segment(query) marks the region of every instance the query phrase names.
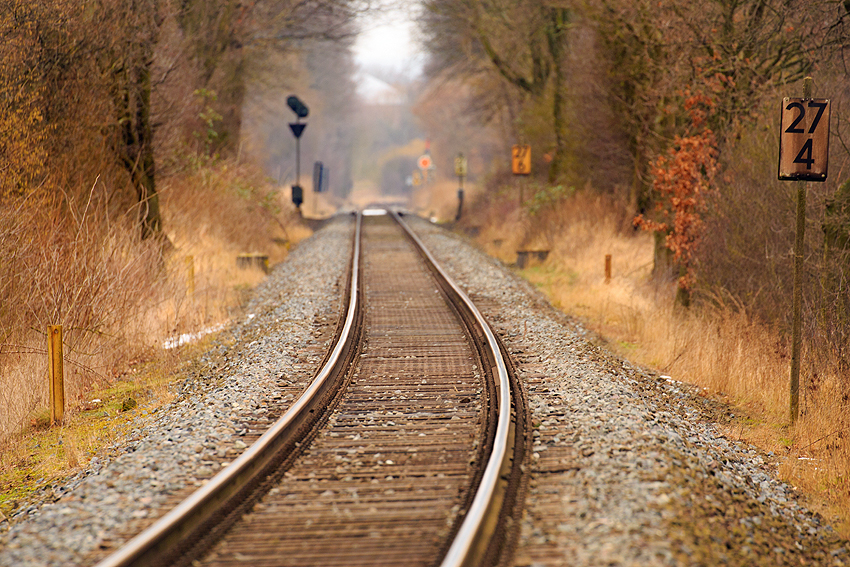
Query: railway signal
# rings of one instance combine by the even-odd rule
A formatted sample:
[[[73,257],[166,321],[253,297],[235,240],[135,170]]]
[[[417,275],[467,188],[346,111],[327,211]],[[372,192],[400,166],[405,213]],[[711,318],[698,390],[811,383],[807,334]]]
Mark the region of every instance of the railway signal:
[[[300,184],[300,139],[307,124],[301,124],[300,120],[309,116],[309,108],[297,97],[292,95],[287,98],[287,104],[296,115],[296,122],[288,124],[296,140],[296,176],[295,183],[292,187],[292,201],[299,210],[303,201],[303,190]]]
[[[296,207],[300,209],[300,207],[303,203],[303,188],[299,185],[293,185],[291,189],[292,193],[291,198],[293,203]]]
[[[296,96],[292,95],[287,98],[287,105],[289,106],[299,119],[308,117],[309,111],[308,107]]]
[[[314,163],[313,178],[312,176],[313,186],[313,191],[317,193],[322,191],[326,183],[326,171],[324,167],[322,162],[317,161]]]

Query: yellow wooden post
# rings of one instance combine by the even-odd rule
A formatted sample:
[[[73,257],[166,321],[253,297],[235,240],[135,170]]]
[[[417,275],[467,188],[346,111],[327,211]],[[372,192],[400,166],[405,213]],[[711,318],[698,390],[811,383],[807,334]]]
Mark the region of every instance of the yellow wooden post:
[[[610,283],[612,275],[612,255],[608,254],[605,257],[605,282],[606,284]]]
[[[48,327],[48,348],[50,413],[51,425],[62,422],[64,415],[64,375],[62,341],[62,325],[52,325]]]

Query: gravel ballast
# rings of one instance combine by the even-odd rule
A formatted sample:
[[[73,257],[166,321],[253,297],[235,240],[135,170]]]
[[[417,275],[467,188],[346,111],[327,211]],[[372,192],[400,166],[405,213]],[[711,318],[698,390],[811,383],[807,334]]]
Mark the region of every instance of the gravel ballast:
[[[726,439],[706,417],[714,414],[690,387],[665,377],[654,377],[592,344],[587,331],[552,308],[541,294],[498,262],[471,247],[460,238],[417,218],[411,224],[455,280],[468,292],[512,352],[526,385],[535,428],[530,482],[515,565],[846,565],[850,560],[847,544],[816,516],[797,504],[792,488],[776,479],[772,468],[754,448]]]
[[[526,282],[458,237],[422,220],[406,217],[431,250],[476,303],[512,353],[527,392],[535,430],[524,513],[514,565],[850,565],[847,543],[796,502],[792,489],[775,478],[773,468],[756,450],[723,437],[712,423],[704,401],[686,385],[645,373],[596,346],[584,329],[555,310]],[[166,503],[198,486],[243,450],[254,426],[277,416],[310,380],[326,348],[328,329],[337,319],[353,224],[350,216],[340,217],[299,245],[258,289],[240,322],[221,334],[218,345],[200,360],[200,371],[182,383],[177,400],[139,422],[131,437],[115,448],[120,457],[94,459],[87,470],[53,489],[56,501],[19,510],[10,520],[13,526],[0,537],[0,565],[65,565],[90,563],[100,548],[111,548],[166,511]]]

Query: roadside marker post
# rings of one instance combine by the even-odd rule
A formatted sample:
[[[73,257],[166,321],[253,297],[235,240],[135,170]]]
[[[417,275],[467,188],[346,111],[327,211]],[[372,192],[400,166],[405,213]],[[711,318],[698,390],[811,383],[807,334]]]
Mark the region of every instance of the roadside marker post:
[[[50,407],[50,421],[51,425],[57,424],[62,422],[64,418],[64,406],[65,402],[64,381],[63,353],[62,344],[62,325],[50,325],[48,328],[48,368]]]
[[[792,322],[792,352],[789,385],[790,397],[789,401],[790,421],[792,425],[797,421],[799,413],[799,383],[802,343],[802,273],[803,267],[807,184],[811,181],[824,182],[828,174],[830,111],[830,99],[812,99],[812,77],[805,77],[802,98],[783,98],[780,124],[779,180],[796,180],[796,227],[794,253]]]

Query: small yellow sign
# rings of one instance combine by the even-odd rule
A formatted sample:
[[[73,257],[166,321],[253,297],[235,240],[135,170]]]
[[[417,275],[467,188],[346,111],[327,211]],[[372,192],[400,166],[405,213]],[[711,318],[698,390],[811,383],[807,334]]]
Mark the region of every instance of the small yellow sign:
[[[468,170],[468,165],[467,158],[462,154],[458,154],[454,161],[455,169],[455,174],[459,177],[466,177]]]
[[[531,171],[531,145],[514,145],[512,148],[512,172],[516,175],[530,175]]]

